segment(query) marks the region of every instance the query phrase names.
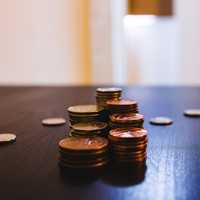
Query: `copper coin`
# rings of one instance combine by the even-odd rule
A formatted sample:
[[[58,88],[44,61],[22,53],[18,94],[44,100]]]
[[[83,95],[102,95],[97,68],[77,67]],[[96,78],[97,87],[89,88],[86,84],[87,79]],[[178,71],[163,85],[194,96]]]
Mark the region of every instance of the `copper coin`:
[[[16,135],[11,133],[0,133],[0,144],[7,143],[11,143],[15,141],[16,141]]]
[[[200,117],[200,109],[188,109],[184,111],[184,115],[190,117]]]
[[[120,123],[131,123],[135,122],[142,121],[144,120],[144,116],[142,114],[134,113],[127,113],[125,114],[114,114],[110,116],[110,120],[113,122]]]
[[[63,167],[77,169],[92,168],[98,168],[104,166],[108,163],[107,159],[106,161],[98,162],[100,163],[90,164],[85,164],[81,165],[79,164],[75,164],[60,162],[58,163]]]
[[[122,92],[122,89],[120,88],[111,87],[109,88],[98,88],[97,87],[96,92],[103,93],[117,93],[115,92],[119,93],[117,92]]]
[[[118,129],[114,129],[109,132],[109,139],[113,140],[114,141],[121,141],[125,140],[125,141],[127,140],[132,141],[130,140],[136,141],[145,139],[147,136],[147,131],[145,129],[141,128],[116,128]]]
[[[92,132],[102,130],[107,128],[107,124],[103,122],[89,122],[87,123],[80,123],[72,125],[72,128],[77,131],[82,131],[86,132],[84,131],[90,132],[90,131]]]
[[[57,118],[47,118],[42,120],[42,124],[48,126],[53,126],[62,125],[66,123],[66,119],[59,117]]]
[[[136,142],[132,143],[127,143],[127,142],[124,144],[122,143],[120,144],[121,143],[117,144],[119,143],[115,144],[111,143],[112,148],[115,149],[123,151],[129,151],[133,150],[146,149],[147,145],[147,144],[146,140],[145,142],[137,143]]]
[[[151,124],[156,125],[171,125],[173,122],[173,120],[167,117],[154,117],[156,118],[151,118],[150,121]]]
[[[129,163],[142,162],[146,161],[147,157],[142,157],[140,158],[135,158],[137,159],[132,158],[118,159],[119,158],[115,159],[117,162]]]
[[[72,106],[68,108],[68,112],[76,114],[87,114],[85,113],[90,114],[88,113],[92,114],[95,114],[100,112],[103,111],[103,108],[100,107],[96,105],[79,105],[75,106]]]
[[[60,157],[59,160],[64,163],[73,164],[85,165],[86,164],[97,164],[101,162],[108,161],[108,157],[101,157],[93,159],[80,159],[80,157],[75,159],[73,158],[66,158]]]
[[[108,106],[130,106],[137,105],[137,102],[132,100],[121,99],[119,100],[108,100],[107,103]]]
[[[75,151],[96,151],[101,150],[107,147],[108,145],[108,140],[106,138],[98,137],[79,137],[81,138],[75,137],[69,137],[64,139],[59,142],[59,147],[64,150]]]

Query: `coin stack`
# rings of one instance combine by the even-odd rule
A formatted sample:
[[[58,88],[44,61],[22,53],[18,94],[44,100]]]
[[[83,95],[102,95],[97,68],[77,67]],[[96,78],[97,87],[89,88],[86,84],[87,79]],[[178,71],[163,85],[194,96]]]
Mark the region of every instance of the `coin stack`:
[[[147,132],[145,129],[139,128],[116,128],[118,129],[113,129],[109,132],[109,136],[108,137],[110,141],[111,144],[112,160],[118,164],[141,164],[145,163],[147,155],[146,151],[148,139],[147,138]]]
[[[69,137],[64,139],[59,142],[59,148],[60,156],[59,163],[61,167],[65,169],[80,170],[78,171],[83,170],[102,169],[108,162],[108,141],[106,138],[98,137],[87,137],[81,138],[73,137]]]
[[[98,106],[102,107],[107,108],[107,101],[110,100],[119,100],[121,97],[122,93],[122,89],[120,88],[97,88],[96,93],[96,101]]]
[[[109,124],[112,129],[115,128],[131,127],[135,127],[142,128],[143,126],[144,120],[144,116],[142,114],[136,113],[123,113],[125,114],[121,113],[123,114],[114,114],[110,115],[110,120]]]
[[[71,126],[72,125],[78,123],[93,122],[98,121],[102,121],[104,117],[104,108],[101,107],[96,105],[79,105],[75,106],[72,106],[68,108],[68,113]]]
[[[108,135],[108,131],[109,132],[107,123],[101,122],[90,122],[86,123],[79,123],[72,125],[71,126],[71,130],[69,134],[69,136],[80,137],[87,137],[100,136],[104,137]]]

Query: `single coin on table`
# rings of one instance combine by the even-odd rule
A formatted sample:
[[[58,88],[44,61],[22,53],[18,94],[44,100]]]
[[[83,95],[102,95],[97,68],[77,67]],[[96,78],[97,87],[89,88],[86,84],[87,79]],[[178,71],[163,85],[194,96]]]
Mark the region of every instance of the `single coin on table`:
[[[42,124],[47,126],[51,126],[62,125],[66,123],[66,119],[58,117],[59,118],[47,118],[42,120]]]
[[[174,122],[173,121],[171,118],[165,117],[155,117],[150,119],[150,123],[154,125],[170,125]]]
[[[200,117],[200,109],[188,109],[184,111],[184,115],[190,117]]]
[[[11,133],[0,133],[0,144],[5,143],[11,143],[16,141],[16,135]]]

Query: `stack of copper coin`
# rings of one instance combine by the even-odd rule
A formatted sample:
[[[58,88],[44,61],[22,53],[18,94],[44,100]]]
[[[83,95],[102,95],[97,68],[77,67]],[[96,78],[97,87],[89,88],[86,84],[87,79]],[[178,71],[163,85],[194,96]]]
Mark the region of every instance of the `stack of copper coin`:
[[[137,113],[139,112],[138,107],[138,105],[136,101],[124,99],[119,99],[121,100],[108,100],[107,102],[107,106],[109,110],[109,111],[111,114],[116,113]]]
[[[108,124],[103,122],[89,122],[87,123],[79,123],[71,125],[71,130],[69,134],[70,136],[79,137],[86,137],[101,136],[103,137],[108,135]]]
[[[111,128],[116,128],[131,127],[135,127],[142,128],[143,126],[144,120],[144,116],[142,114],[134,113],[123,113],[121,114],[114,114],[110,115],[110,122],[109,124]]]
[[[107,101],[110,100],[119,100],[121,98],[122,90],[121,88],[97,88],[96,93],[96,101],[98,106],[102,107],[107,108]]]
[[[119,128],[115,129],[112,129],[109,134],[108,138],[109,138],[111,144],[112,154],[112,158],[116,163],[121,164],[138,164],[145,163],[147,157],[147,153],[146,152],[148,139],[147,138],[147,132],[145,129],[139,128]]]
[[[69,137],[64,139],[59,142],[59,150],[60,154],[59,163],[62,168],[68,169],[79,170],[84,169],[82,170],[90,169],[88,170],[95,169],[100,169],[105,166],[108,162],[109,161],[108,152],[108,141],[106,138],[98,137],[87,137],[81,138],[73,137]]]
[[[72,106],[68,108],[68,113],[70,122],[72,125],[78,123],[92,122],[97,121],[102,121],[104,117],[104,108],[100,107],[96,105],[79,105],[75,106]]]

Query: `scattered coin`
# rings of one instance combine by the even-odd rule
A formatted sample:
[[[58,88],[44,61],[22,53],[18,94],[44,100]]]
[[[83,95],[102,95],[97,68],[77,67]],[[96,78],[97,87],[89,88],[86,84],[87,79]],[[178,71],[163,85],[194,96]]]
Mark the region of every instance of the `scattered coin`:
[[[7,133],[1,133],[0,136],[0,144],[5,143],[11,143],[15,141],[16,141],[16,135],[15,134]]]
[[[47,119],[43,119],[42,122],[43,125],[52,126],[62,125],[66,123],[66,119],[62,118],[45,118]]]
[[[184,115],[190,117],[200,117],[200,109],[188,109],[184,111]]]
[[[150,123],[154,125],[171,125],[173,122],[173,120],[167,117],[157,117],[150,119]]]

